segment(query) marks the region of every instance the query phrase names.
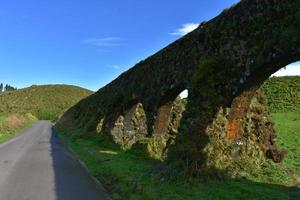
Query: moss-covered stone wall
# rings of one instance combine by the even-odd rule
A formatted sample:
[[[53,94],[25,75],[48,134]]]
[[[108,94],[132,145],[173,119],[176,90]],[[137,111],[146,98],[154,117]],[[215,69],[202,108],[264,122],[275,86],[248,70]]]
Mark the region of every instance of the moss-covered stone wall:
[[[171,44],[147,59],[142,61],[91,96],[83,100],[64,114],[57,124],[64,127],[74,126],[87,131],[97,131],[111,136],[113,140],[125,148],[129,147],[141,138],[152,138],[153,148],[149,147],[154,155],[158,155],[156,147],[165,145],[154,145],[160,142],[164,144],[175,144],[177,153],[192,171],[198,172],[205,168],[217,168],[225,162],[218,160],[222,153],[226,159],[226,152],[219,150],[218,143],[230,145],[230,149],[236,148],[235,142],[245,137],[244,127],[263,123],[263,118],[247,121],[250,107],[255,92],[263,82],[274,72],[290,63],[300,59],[300,0],[244,0],[227,10],[208,22],[201,23],[197,29]],[[173,109],[170,107],[184,88],[189,90],[188,102],[184,113],[180,121],[179,136],[170,143],[170,130],[175,130],[178,124],[173,122],[170,117]],[[261,147],[263,153],[270,155],[276,152],[273,140],[269,140],[271,136],[266,136],[266,141]],[[228,118],[224,119],[224,126],[217,128],[213,128],[217,121],[222,121],[227,109],[229,109]],[[275,161],[282,157],[278,153],[278,156],[271,156]],[[235,165],[231,158],[227,158],[229,165]],[[233,157],[242,157],[236,153],[232,153]],[[212,133],[218,131],[218,138]],[[170,123],[173,128],[168,128]],[[142,112],[136,111],[142,108]],[[165,134],[157,134],[165,131]],[[137,112],[140,118],[136,117]]]

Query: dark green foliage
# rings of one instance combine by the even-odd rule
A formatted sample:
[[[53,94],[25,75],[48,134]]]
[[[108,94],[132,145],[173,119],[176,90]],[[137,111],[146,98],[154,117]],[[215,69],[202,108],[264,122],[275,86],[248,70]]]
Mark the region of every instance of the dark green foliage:
[[[212,72],[213,69],[214,71],[214,67],[220,66],[220,62],[217,62],[220,60],[210,57],[204,57],[200,59],[197,71],[194,74],[192,78],[191,83],[193,86],[197,86],[202,79],[207,78],[207,75]]]
[[[7,84],[6,84],[4,88],[4,90],[5,92],[17,90],[17,88],[11,86]]]
[[[300,33],[300,30],[299,29],[295,29],[289,28],[291,29],[288,29],[284,31],[283,30],[281,42],[282,46],[288,49],[293,48],[291,47],[296,48],[297,46],[297,39]]]
[[[278,41],[280,41],[280,45],[286,50],[293,50],[297,48],[298,48],[299,42],[300,28],[299,30],[300,24],[300,4],[298,1],[287,6],[287,10],[289,10],[289,15],[285,16],[284,20],[282,20],[280,30],[272,30],[278,32],[282,32],[279,36]]]
[[[2,82],[0,85],[0,94],[2,92],[6,92],[16,90],[18,89],[12,86],[7,84],[4,86]]]

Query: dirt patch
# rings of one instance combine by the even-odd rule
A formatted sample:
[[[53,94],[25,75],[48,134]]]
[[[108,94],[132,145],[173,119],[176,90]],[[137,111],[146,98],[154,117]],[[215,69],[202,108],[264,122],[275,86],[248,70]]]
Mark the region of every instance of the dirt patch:
[[[18,129],[22,127],[26,124],[26,120],[24,116],[17,114],[12,114],[10,115],[4,120],[3,125],[4,128],[10,130],[14,130]]]

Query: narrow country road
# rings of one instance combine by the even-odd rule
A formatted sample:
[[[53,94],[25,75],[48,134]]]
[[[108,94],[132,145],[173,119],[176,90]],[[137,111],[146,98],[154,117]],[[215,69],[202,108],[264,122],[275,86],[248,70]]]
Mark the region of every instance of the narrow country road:
[[[20,135],[3,144],[0,144],[0,200],[97,200],[108,199],[103,189],[96,185],[83,168],[70,152],[62,145],[53,132],[51,122],[47,121],[37,121]]]

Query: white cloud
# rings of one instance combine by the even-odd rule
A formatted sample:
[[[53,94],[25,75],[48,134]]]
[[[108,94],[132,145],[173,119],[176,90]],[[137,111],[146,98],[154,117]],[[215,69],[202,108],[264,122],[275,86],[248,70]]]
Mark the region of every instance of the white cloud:
[[[174,35],[178,35],[183,36],[192,31],[196,29],[199,25],[200,24],[194,23],[185,23],[187,24],[183,24],[181,28],[178,29],[174,32],[170,34]]]
[[[291,64],[287,66],[286,67],[281,69],[272,75],[273,76],[287,76],[300,75],[300,62],[296,62],[296,63]]]
[[[117,37],[107,37],[103,38],[90,38],[83,41],[82,42],[82,43],[91,45],[99,47],[107,47],[120,46],[124,44],[124,39]]]

